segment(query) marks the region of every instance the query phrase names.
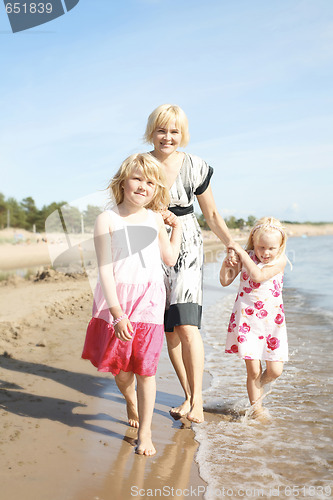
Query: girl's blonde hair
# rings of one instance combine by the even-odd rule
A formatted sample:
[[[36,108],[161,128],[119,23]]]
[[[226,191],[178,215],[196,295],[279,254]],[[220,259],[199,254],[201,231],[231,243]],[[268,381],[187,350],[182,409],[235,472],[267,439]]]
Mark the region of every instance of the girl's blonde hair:
[[[254,238],[259,238],[263,234],[267,232],[280,231],[282,238],[280,248],[277,257],[279,257],[284,253],[286,248],[287,235],[285,229],[279,220],[273,217],[263,217],[257,221],[251,230],[246,246],[246,250],[254,250]]]
[[[169,124],[173,120],[175,120],[176,127],[181,131],[182,137],[180,145],[181,147],[185,147],[188,143],[190,137],[188,127],[188,120],[185,113],[179,106],[175,105],[167,104],[163,104],[158,107],[149,115],[145,132],[144,137],[145,142],[149,143],[153,143],[153,134],[156,129],[160,127],[163,128]]]
[[[123,182],[130,177],[131,173],[136,169],[140,170],[145,179],[152,181],[156,184],[155,191],[153,198],[145,208],[149,208],[155,211],[167,207],[170,201],[169,193],[163,168],[159,161],[149,153],[137,153],[126,158],[115,175],[111,180],[108,186],[112,199],[112,193],[116,204],[118,205],[124,201]]]

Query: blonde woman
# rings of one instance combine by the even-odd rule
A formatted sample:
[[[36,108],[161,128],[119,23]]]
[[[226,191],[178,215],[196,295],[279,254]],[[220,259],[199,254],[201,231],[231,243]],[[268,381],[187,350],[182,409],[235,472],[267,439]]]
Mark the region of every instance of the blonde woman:
[[[240,272],[240,284],[229,324],[226,345],[226,352],[236,354],[245,361],[247,370],[247,389],[250,403],[253,407],[254,416],[260,416],[262,412],[261,398],[263,386],[279,377],[283,369],[283,362],[288,360],[288,344],[283,302],[282,297],[283,275],[287,260],[285,253],[287,236],[285,230],[279,220],[272,217],[264,217],[256,222],[250,233],[245,251],[240,245],[233,243],[233,247],[240,257],[240,263],[231,270],[227,260],[223,262],[220,274],[220,281],[223,286],[229,286]],[[262,370],[262,361],[266,361],[266,370]]]
[[[174,213],[181,219],[183,232],[180,254],[175,266],[164,266],[167,292],[167,300],[165,318],[165,328],[169,355],[185,394],[185,402],[170,411],[174,418],[187,417],[188,420],[198,423],[204,421],[202,398],[202,383],[204,363],[204,349],[199,330],[201,325],[202,299],[203,245],[201,231],[194,213],[193,203],[196,198],[208,225],[226,246],[232,245],[232,239],[225,223],[217,210],[210,184],[213,169],[202,159],[192,154],[178,151],[178,147],[185,147],[189,140],[188,121],[184,112],[179,106],[164,104],[155,109],[149,116],[144,139],[155,147],[150,153],[159,160],[163,167],[170,195],[170,221]]]

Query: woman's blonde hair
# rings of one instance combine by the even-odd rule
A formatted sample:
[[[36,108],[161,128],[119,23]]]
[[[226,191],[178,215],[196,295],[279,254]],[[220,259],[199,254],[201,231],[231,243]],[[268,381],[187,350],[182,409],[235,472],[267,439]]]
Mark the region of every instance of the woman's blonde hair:
[[[188,127],[188,120],[185,113],[179,106],[175,105],[167,104],[163,104],[158,107],[149,115],[145,132],[144,137],[145,142],[149,143],[153,143],[153,134],[156,129],[160,127],[163,128],[168,125],[170,121],[175,120],[176,127],[181,131],[182,138],[179,146],[184,147],[188,144],[190,137]]]
[[[149,153],[137,153],[126,158],[115,175],[111,180],[108,187],[112,199],[112,195],[117,205],[123,202],[124,197],[123,182],[130,177],[131,173],[136,169],[140,170],[145,179],[152,181],[156,184],[155,191],[153,198],[145,208],[149,208],[156,211],[160,209],[168,206],[170,199],[165,176],[162,166],[158,160]]]
[[[254,239],[260,238],[261,235],[267,232],[279,231],[282,237],[279,251],[276,257],[280,257],[284,253],[286,248],[287,235],[285,229],[279,220],[273,217],[263,217],[257,221],[251,230],[246,246],[246,250],[254,250]]]

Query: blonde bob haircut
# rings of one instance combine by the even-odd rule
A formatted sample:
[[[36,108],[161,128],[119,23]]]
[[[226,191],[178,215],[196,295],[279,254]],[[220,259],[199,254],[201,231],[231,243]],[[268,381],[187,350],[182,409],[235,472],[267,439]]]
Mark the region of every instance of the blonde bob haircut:
[[[129,178],[134,170],[138,169],[142,174],[145,179],[154,182],[155,186],[155,192],[152,200],[144,207],[157,211],[168,206],[170,199],[163,168],[159,161],[149,153],[141,153],[137,154],[134,154],[125,159],[117,172],[110,182],[107,188],[110,190],[111,200],[113,197],[117,206],[123,202],[124,198],[123,184],[125,180]]]
[[[286,230],[285,229],[279,220],[273,217],[263,217],[257,221],[251,230],[246,246],[246,250],[254,250],[254,240],[260,239],[260,236],[267,232],[279,231],[282,237],[279,251],[276,257],[279,257],[285,253],[287,238]]]
[[[158,128],[163,128],[169,124],[173,120],[175,120],[176,127],[180,130],[182,137],[180,145],[181,147],[185,147],[188,143],[190,137],[188,127],[188,120],[185,113],[179,106],[175,105],[167,104],[163,104],[158,107],[149,115],[145,132],[144,137],[145,142],[149,143],[153,143],[153,135],[154,131]]]

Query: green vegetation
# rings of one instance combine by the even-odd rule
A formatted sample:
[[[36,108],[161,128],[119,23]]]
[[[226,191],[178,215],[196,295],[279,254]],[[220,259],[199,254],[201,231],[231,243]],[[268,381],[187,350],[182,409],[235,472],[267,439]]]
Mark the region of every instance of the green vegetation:
[[[54,202],[49,205],[44,205],[41,210],[37,208],[32,197],[28,197],[19,202],[14,198],[12,197],[5,199],[4,195],[0,192],[0,229],[4,229],[7,225],[9,216],[9,223],[10,227],[16,227],[32,231],[34,224],[37,232],[45,231],[45,221],[48,216],[58,208],[59,208],[67,202],[58,203]]]
[[[9,226],[13,228],[20,228],[32,231],[35,226],[37,232],[45,232],[45,222],[47,217],[62,207],[61,214],[62,223],[65,222],[68,231],[77,233],[81,232],[82,222],[86,231],[92,231],[96,217],[100,212],[100,208],[90,205],[81,213],[78,208],[68,205],[66,201],[59,202],[54,202],[49,205],[44,205],[40,210],[36,207],[34,199],[30,197],[25,198],[20,202],[11,197],[6,199],[2,193],[0,193],[0,230],[7,227],[9,217]],[[54,230],[59,230],[59,219],[57,216],[56,220],[57,224],[54,224]],[[52,230],[52,220],[49,225],[48,230]]]
[[[27,197],[19,202],[12,197],[5,199],[4,195],[0,192],[0,229],[7,228],[9,218],[9,226],[13,228],[20,228],[32,231],[35,226],[37,232],[45,232],[45,222],[48,217],[62,207],[60,215],[62,224],[64,224],[69,232],[80,233],[82,229],[82,222],[86,232],[92,231],[96,217],[101,211],[99,207],[90,205],[82,212],[77,208],[69,205],[66,201],[58,202],[53,202],[48,205],[44,205],[40,210],[36,206],[33,197]],[[253,226],[257,218],[252,215],[248,215],[247,220],[230,216],[224,219],[227,225],[231,229],[249,227]],[[63,229],[59,227],[59,219],[57,215],[53,221],[49,218],[48,225],[48,231],[58,231]],[[202,229],[210,230],[203,215],[196,215],[199,224]],[[282,221],[282,223],[295,224],[305,224],[318,225],[329,224],[326,222],[310,222]]]
[[[252,227],[257,219],[257,218],[251,215],[245,220],[243,218],[237,219],[236,217],[232,216],[225,218],[224,219],[228,227],[228,228],[232,229],[239,228],[241,229],[247,226]],[[202,214],[198,215],[196,214],[197,219],[200,227],[203,229],[209,230],[210,229],[203,215]]]

